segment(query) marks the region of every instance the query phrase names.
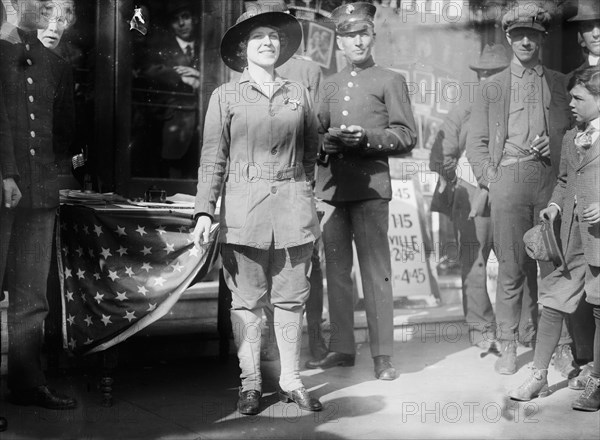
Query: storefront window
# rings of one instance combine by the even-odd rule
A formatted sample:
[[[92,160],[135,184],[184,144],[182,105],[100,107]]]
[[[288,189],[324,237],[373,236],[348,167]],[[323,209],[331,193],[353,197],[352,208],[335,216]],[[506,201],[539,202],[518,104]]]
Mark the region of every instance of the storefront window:
[[[206,27],[213,27],[212,20],[202,20],[207,11],[203,11],[204,2],[179,0],[175,1],[152,0],[137,3],[134,8],[130,33],[131,41],[132,84],[131,93],[132,102],[130,155],[131,177],[178,179],[196,179],[201,145],[201,123],[205,108],[208,96],[218,84],[219,69],[210,67],[220,65],[217,46],[202,36],[216,34]]]

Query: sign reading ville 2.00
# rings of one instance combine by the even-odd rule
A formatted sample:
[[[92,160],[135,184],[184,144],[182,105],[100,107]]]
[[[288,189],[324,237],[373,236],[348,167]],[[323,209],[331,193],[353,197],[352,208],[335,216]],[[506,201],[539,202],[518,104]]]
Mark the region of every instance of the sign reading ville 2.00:
[[[393,197],[389,206],[390,210],[389,229],[388,234],[391,257],[392,273],[392,284],[395,297],[406,296],[428,296],[434,294],[432,290],[433,285],[429,263],[425,250],[425,234],[423,229],[425,216],[422,197],[416,198],[420,192],[415,186],[419,183],[410,179],[406,180],[392,179]]]

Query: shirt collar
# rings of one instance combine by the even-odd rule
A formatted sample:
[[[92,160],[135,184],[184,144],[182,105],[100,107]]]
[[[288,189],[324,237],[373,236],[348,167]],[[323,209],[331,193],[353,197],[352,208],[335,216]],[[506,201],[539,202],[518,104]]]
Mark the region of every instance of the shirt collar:
[[[194,49],[194,44],[195,43],[186,41],[177,36],[175,37],[177,41],[177,42],[181,49],[185,54],[186,50],[186,47],[191,45],[192,52]]]
[[[588,55],[588,64],[591,66],[597,66],[600,59],[600,57],[594,55],[590,53]]]
[[[22,42],[26,44],[33,44],[39,42],[38,38],[37,37],[37,30],[31,31],[26,31],[22,29],[17,27],[17,33]]]
[[[513,62],[512,64],[511,62],[511,73],[516,76],[520,78],[522,78],[527,68],[519,64],[517,64]],[[541,64],[538,63],[536,66],[531,69],[532,70],[540,77],[542,77],[544,72],[543,73],[543,68]]]
[[[242,73],[240,78],[239,81],[240,84],[247,83],[256,84],[258,89],[260,89],[254,80],[250,75],[247,66]],[[288,83],[289,82],[287,79],[283,78],[275,71],[275,82],[279,83],[279,84],[278,88]]]

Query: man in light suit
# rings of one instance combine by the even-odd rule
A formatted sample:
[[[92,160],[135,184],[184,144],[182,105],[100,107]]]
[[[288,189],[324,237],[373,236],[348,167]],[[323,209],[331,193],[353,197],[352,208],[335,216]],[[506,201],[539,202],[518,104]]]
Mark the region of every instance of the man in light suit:
[[[530,315],[533,336],[537,323],[537,262],[526,255],[523,240],[523,234],[537,222],[539,210],[545,208],[553,189],[558,171],[562,136],[570,124],[570,118],[565,75],[543,67],[538,58],[552,18],[548,12],[532,3],[519,3],[503,17],[502,24],[513,53],[511,67],[496,75],[492,76],[475,97],[467,140],[467,156],[481,187],[489,191],[494,247],[499,263],[496,305],[497,337],[501,344],[501,356],[494,367],[499,374],[514,374],[517,370],[516,353],[523,294],[532,296]],[[553,269],[547,265],[540,265],[543,276]]]

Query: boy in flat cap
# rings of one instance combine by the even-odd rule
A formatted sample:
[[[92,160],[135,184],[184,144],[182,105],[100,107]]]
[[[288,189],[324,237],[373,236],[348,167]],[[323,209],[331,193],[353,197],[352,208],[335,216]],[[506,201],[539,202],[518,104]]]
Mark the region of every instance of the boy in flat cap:
[[[526,254],[523,239],[523,234],[537,223],[539,211],[546,207],[556,180],[560,160],[561,140],[570,123],[570,117],[565,76],[542,66],[539,57],[551,18],[548,12],[533,3],[519,3],[503,17],[502,24],[513,53],[512,60],[509,68],[490,78],[475,98],[467,140],[467,157],[474,170],[480,187],[489,191],[495,251],[499,262],[496,306],[497,336],[501,344],[501,356],[494,367],[499,374],[513,374],[517,371],[516,358],[517,339],[534,341],[537,321],[537,263]],[[531,335],[519,335],[518,329],[524,295],[531,295],[531,309],[523,312],[531,315]],[[553,269],[551,264],[539,264],[543,277]]]
[[[336,25],[338,46],[344,53],[348,63],[343,70],[324,81],[324,90],[319,111],[320,131],[324,139],[321,149],[322,162],[317,169],[316,196],[324,201],[323,236],[326,258],[326,270],[331,326],[335,331],[329,343],[329,352],[321,359],[307,362],[307,368],[325,368],[354,365],[356,348],[354,338],[354,303],[351,273],[353,263],[352,240],[354,238],[359,259],[369,332],[371,354],[374,359],[375,376],[382,380],[393,380],[397,375],[391,361],[393,349],[393,296],[391,282],[391,266],[388,239],[389,202],[392,196],[388,157],[409,152],[417,142],[416,128],[404,76],[376,66],[371,54],[375,40],[373,20],[376,8],[370,3],[358,2],[340,6],[332,12],[331,17]],[[331,89],[339,91],[331,95]]]

